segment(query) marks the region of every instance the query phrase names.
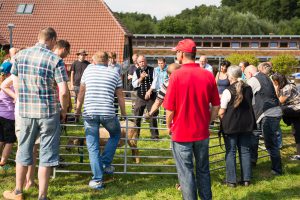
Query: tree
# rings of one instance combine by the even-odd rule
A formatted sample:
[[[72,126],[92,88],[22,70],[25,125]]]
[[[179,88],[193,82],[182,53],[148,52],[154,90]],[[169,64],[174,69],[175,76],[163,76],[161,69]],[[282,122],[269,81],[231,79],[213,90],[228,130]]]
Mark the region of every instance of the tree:
[[[243,54],[235,53],[233,54],[232,54],[225,58],[227,60],[233,65],[239,65],[240,62],[244,62],[246,61],[250,63],[252,65],[257,66],[259,62],[259,60],[255,55],[251,54]]]
[[[234,10],[238,12],[244,12],[242,13],[251,12],[260,18],[264,18],[277,22],[281,20],[289,20],[295,17],[299,16],[300,10],[299,4],[299,0],[222,0],[222,6],[228,6],[232,8]]]
[[[135,34],[196,34],[235,35],[266,35],[270,33],[279,34],[288,34],[293,35],[300,34],[300,19],[296,16],[300,16],[300,0],[223,0],[221,7],[201,5],[202,6],[196,6],[192,9],[186,9],[176,16],[168,16],[161,20],[158,20],[154,17],[148,14],[136,13],[116,13],[116,14],[131,32]]]
[[[283,20],[279,21],[278,25],[277,26],[277,30],[275,32],[282,35],[299,35],[300,33],[300,19],[298,18],[294,18],[290,20]]]
[[[187,29],[187,25],[184,20],[178,19],[175,17],[168,16],[163,20],[158,23],[158,29],[159,33],[164,34],[186,34]]]
[[[3,49],[0,49],[0,63],[2,63],[4,61],[6,53]]]
[[[241,0],[222,0],[221,2],[222,6],[231,6],[231,7],[236,5],[237,4],[241,2]]]
[[[138,34],[153,34],[157,33],[157,27],[156,22],[157,24],[157,20],[154,16],[152,19],[151,15],[147,14],[137,13],[138,12],[130,13],[118,13],[116,12],[115,14],[122,22],[127,28],[131,33]]]
[[[273,67],[273,71],[276,72],[286,75],[290,75],[294,70],[294,66],[295,68],[298,64],[299,66],[299,62],[294,56],[290,55],[277,55],[279,56],[275,56],[269,61],[272,62]]]

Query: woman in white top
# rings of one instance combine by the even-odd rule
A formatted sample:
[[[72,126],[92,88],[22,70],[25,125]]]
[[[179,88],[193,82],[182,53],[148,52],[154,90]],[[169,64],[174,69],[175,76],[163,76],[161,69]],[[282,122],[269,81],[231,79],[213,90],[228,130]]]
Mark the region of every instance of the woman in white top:
[[[247,187],[250,183],[251,175],[251,160],[250,151],[251,139],[251,135],[256,124],[253,110],[252,105],[252,101],[253,95],[251,87],[249,86],[241,80],[242,72],[239,66],[230,66],[227,72],[230,85],[225,89],[221,98],[221,107],[219,111],[219,116],[221,119],[221,129],[223,133],[225,144],[226,150],[226,154],[225,158],[226,162],[226,180],[227,186],[231,187],[235,187],[237,183],[236,168],[236,150],[238,150],[240,162],[241,170],[241,184]]]

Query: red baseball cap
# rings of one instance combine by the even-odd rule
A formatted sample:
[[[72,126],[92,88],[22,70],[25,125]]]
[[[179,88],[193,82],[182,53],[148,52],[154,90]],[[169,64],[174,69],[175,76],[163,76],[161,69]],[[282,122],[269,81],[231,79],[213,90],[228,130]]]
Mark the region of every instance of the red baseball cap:
[[[172,48],[172,51],[180,51],[188,53],[195,53],[196,51],[196,45],[194,41],[190,39],[185,39],[180,41],[179,41],[178,45],[176,47]]]

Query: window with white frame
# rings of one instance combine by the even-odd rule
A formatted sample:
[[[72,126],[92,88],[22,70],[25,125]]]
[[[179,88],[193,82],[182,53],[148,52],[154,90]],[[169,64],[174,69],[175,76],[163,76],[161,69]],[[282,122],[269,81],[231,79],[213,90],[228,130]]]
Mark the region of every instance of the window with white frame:
[[[17,10],[16,13],[19,14],[32,14],[34,6],[34,4],[18,4]]]

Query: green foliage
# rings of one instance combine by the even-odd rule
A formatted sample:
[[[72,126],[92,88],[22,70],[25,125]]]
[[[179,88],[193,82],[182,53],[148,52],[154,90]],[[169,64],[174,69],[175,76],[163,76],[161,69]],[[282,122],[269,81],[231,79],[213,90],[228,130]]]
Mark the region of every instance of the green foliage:
[[[158,32],[164,34],[217,34],[240,34],[244,35],[249,34],[268,34],[276,30],[273,24],[269,21],[265,19],[260,19],[252,13],[242,13],[233,11],[231,8],[227,7],[218,8],[214,6],[206,6],[202,5],[193,9],[187,9],[183,11],[178,15],[172,17],[170,16],[162,20],[158,24]]]
[[[6,53],[3,49],[0,49],[0,65],[2,63],[5,57]]]
[[[157,33],[156,28],[157,30],[156,22],[157,24],[157,20],[154,16],[152,19],[151,15],[145,14],[143,14],[135,12],[136,13],[115,13],[115,14],[124,24],[128,29],[131,32],[135,34],[153,34]]]
[[[164,34],[185,34],[187,29],[187,25],[184,20],[178,19],[177,19],[174,17],[166,17],[166,18],[158,23],[158,27],[159,33]]]
[[[239,12],[251,12],[257,16],[261,18],[265,18],[277,22],[281,20],[289,20],[297,16],[299,16],[300,11],[299,2],[298,0],[222,0],[222,6],[228,6]]]
[[[292,0],[223,0],[221,7],[201,5],[202,6],[196,6],[192,9],[186,9],[176,16],[168,16],[163,19],[158,21],[156,18],[148,14],[134,13],[115,13],[132,33],[137,34],[198,34],[202,35],[206,34],[225,35],[267,35],[271,33],[275,34],[294,35],[300,34],[300,11],[294,8],[294,4]]]
[[[217,10],[217,7],[215,6],[210,6],[202,5],[200,6],[196,6],[192,9],[187,9],[183,10],[180,14],[176,15],[176,18],[186,20],[188,20],[195,17],[202,18],[203,18],[209,15],[216,10]]]
[[[252,65],[257,66],[259,62],[259,60],[255,55],[251,54],[241,54],[235,53],[233,54],[232,54],[227,57],[226,56],[226,60],[230,61],[233,65],[239,65],[240,62],[244,62],[246,61],[250,63]]]
[[[277,26],[277,30],[275,32],[279,34],[286,35],[299,35],[300,33],[300,19],[296,17],[297,18],[293,18],[290,20],[283,20],[279,21],[278,25]]]
[[[299,63],[299,62],[294,56],[290,55],[277,55],[279,56],[274,56],[270,61],[273,65],[273,71],[278,72],[282,74],[289,75],[294,71],[294,67],[298,65]]]

